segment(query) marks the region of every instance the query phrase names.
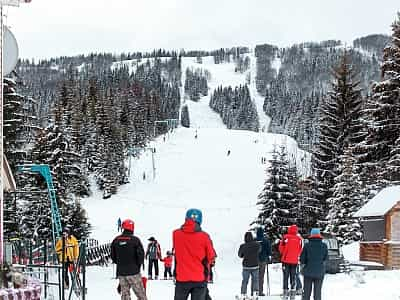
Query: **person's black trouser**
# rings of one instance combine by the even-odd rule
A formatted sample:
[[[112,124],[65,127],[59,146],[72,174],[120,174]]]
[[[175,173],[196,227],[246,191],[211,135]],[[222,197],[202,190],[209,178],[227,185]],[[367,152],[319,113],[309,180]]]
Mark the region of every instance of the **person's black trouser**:
[[[67,287],[69,287],[69,266],[73,263],[69,261],[65,261],[67,262],[64,262],[64,282]]]
[[[155,274],[156,277],[158,277],[159,273],[158,260],[156,259],[149,259],[148,274],[149,278],[152,278],[153,263],[154,264]]]
[[[283,273],[283,290],[287,290],[289,289],[288,286],[289,276],[290,278],[290,282],[291,290],[295,290],[296,286],[296,274],[297,264],[288,264],[282,263]]]
[[[260,262],[259,265],[259,293],[260,295],[263,294],[264,280],[266,265],[268,263],[264,262]]]
[[[170,278],[174,277],[172,276],[171,267],[165,267],[164,270],[164,278],[167,278],[168,274]]]
[[[207,290],[207,286],[206,282],[176,282],[174,300],[187,300],[189,295],[191,295],[191,300],[206,300]]]
[[[304,276],[304,291],[303,300],[310,300],[311,295],[311,291],[313,290],[314,300],[321,300],[321,292],[323,280],[323,278],[313,278]]]

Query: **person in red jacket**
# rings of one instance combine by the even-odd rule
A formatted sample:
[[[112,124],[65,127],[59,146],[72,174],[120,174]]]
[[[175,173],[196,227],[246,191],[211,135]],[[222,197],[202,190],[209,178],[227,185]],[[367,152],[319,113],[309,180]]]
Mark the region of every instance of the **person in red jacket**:
[[[279,250],[281,257],[282,266],[283,274],[283,296],[286,297],[293,294],[294,296],[296,292],[296,271],[302,249],[302,241],[298,234],[298,229],[296,225],[291,225],[288,229],[288,233],[284,235],[282,239],[279,244]],[[289,276],[291,289],[290,294],[288,286]]]
[[[161,261],[164,262],[164,279],[168,279],[168,275],[171,280],[173,276],[172,273],[171,268],[172,270],[173,256],[172,252],[168,251],[166,253],[167,256],[163,258],[161,258]]]
[[[175,276],[176,282],[174,300],[187,300],[189,295],[191,295],[191,300],[202,300],[206,299],[207,291],[207,284],[211,261],[213,262],[215,258],[215,251],[211,240],[208,234],[202,230],[200,226],[202,222],[202,212],[198,209],[189,209],[186,214],[185,222],[181,228],[173,231],[173,247],[175,255]]]

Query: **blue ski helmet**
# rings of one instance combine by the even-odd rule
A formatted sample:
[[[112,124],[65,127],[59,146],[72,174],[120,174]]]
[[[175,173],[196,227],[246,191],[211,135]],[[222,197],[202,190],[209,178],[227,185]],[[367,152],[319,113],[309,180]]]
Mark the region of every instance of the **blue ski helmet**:
[[[188,210],[187,209],[186,215],[186,219],[192,219],[200,225],[201,225],[202,221],[202,214],[201,210],[193,208],[192,208]]]

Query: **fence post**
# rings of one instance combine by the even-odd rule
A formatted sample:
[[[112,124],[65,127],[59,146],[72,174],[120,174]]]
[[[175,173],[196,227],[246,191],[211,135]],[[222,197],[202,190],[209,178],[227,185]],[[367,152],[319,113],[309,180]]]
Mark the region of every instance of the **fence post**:
[[[33,262],[33,253],[32,249],[33,245],[31,244],[33,244],[32,240],[29,240],[29,264],[31,264],[32,266]]]
[[[61,257],[62,271],[62,284],[62,300],[65,300],[64,283],[65,285],[65,263],[64,265],[65,257],[65,237],[63,234],[62,239],[62,253]]]
[[[43,263],[45,267],[44,268],[44,294],[46,300],[47,298],[48,280],[48,268],[46,267],[47,263],[47,241],[46,238],[43,242],[44,252],[44,256]]]
[[[81,259],[82,267],[82,300],[85,300],[86,298],[86,241],[87,241],[86,239],[83,243],[82,248],[82,261]]]

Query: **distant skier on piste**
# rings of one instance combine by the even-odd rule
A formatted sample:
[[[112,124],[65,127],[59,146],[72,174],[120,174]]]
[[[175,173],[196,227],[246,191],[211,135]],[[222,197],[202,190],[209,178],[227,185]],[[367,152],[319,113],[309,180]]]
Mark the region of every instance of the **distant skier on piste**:
[[[146,251],[145,258],[148,259],[148,279],[151,280],[153,279],[153,266],[154,268],[155,274],[154,279],[158,280],[159,272],[159,267],[158,262],[161,258],[161,249],[160,245],[157,240],[153,237],[151,237],[147,240],[151,242],[149,243]]]
[[[290,225],[288,231],[288,233],[284,235],[282,239],[279,244],[279,250],[281,257],[283,276],[283,296],[287,298],[290,295],[294,297],[296,293],[296,271],[302,249],[302,241],[298,234],[298,229],[296,225]],[[290,292],[288,283],[290,277]]]
[[[202,300],[206,299],[208,291],[207,287],[208,275],[210,268],[210,263],[215,260],[216,253],[213,247],[211,239],[207,233],[203,231],[200,226],[202,222],[202,212],[198,209],[193,208],[186,211],[185,222],[180,229],[173,231],[173,247],[175,254],[175,276],[176,280],[174,300],[187,300],[190,294],[192,300]]]
[[[121,300],[130,300],[130,289],[132,288],[138,300],[147,300],[143,279],[140,273],[140,268],[144,263],[144,250],[141,242],[139,238],[133,235],[134,231],[134,221],[127,219],[122,222],[123,233],[114,239],[111,245],[111,259],[117,266],[116,274],[119,280],[119,289],[121,296]]]
[[[121,225],[122,227],[122,222],[121,218],[118,218],[117,223],[118,231],[119,233],[122,229],[122,228]]]

